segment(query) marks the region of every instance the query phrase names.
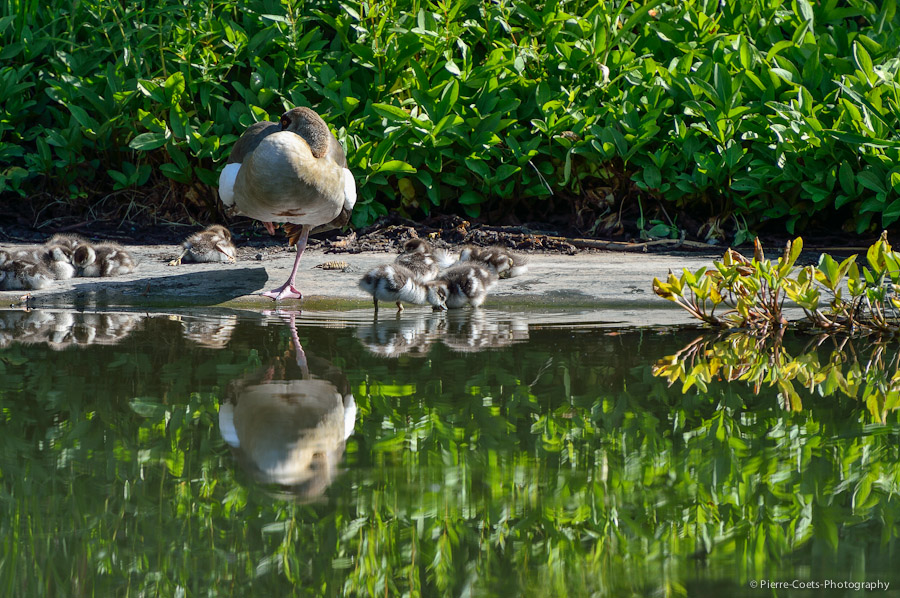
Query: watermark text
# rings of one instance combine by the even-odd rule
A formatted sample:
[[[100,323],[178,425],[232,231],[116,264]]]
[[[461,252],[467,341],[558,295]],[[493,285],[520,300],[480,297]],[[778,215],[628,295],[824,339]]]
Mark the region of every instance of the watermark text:
[[[891,583],[879,580],[873,581],[855,581],[826,579],[822,580],[789,580],[779,581],[773,580],[761,579],[759,580],[751,580],[749,584],[751,588],[757,589],[816,589],[837,590],[866,591],[887,591]]]

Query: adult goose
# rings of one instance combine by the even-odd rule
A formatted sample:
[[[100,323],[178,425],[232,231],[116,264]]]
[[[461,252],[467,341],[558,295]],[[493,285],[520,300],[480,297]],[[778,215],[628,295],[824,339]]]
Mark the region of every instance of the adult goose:
[[[278,123],[263,121],[251,125],[234,146],[219,179],[219,192],[222,202],[237,213],[262,221],[268,232],[274,234],[274,222],[282,222],[291,244],[297,244],[297,253],[290,276],[284,285],[262,294],[275,300],[302,297],[294,285],[297,270],[311,229],[324,230],[340,227],[347,223],[357,196],[354,178],[348,169],[344,151],[323,120],[310,108],[298,107],[285,112]]]

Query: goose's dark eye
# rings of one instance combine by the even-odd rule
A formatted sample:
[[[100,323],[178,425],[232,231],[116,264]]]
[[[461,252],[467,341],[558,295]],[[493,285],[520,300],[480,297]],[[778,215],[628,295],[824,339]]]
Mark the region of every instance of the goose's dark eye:
[[[281,121],[281,125],[282,129],[286,129],[290,124],[290,120],[287,118],[282,118]]]

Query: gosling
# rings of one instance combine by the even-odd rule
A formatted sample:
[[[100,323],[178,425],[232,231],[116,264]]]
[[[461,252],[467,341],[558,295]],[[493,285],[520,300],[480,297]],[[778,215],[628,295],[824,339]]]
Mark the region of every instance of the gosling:
[[[236,259],[236,249],[232,241],[232,235],[228,229],[220,225],[212,225],[205,229],[192,234],[182,243],[183,251],[179,257],[168,263],[173,266],[179,265],[184,261],[201,263],[208,262],[229,262],[234,263]]]
[[[461,250],[458,263],[474,262],[486,267],[492,271],[500,278],[510,278],[522,275],[527,271],[528,267],[527,259],[523,256],[514,253],[502,246],[493,246],[484,248],[468,245]]]
[[[75,269],[71,262],[71,252],[67,247],[60,245],[46,245],[42,246],[29,247],[6,252],[6,261],[14,260],[40,264],[50,271],[54,279],[61,280],[72,278],[75,274]]]
[[[377,314],[379,300],[395,302],[399,311],[403,311],[403,302],[419,305],[424,305],[428,303],[427,290],[424,283],[420,282],[413,271],[399,264],[395,263],[378,266],[366,273],[359,282],[359,288],[365,292],[373,296],[374,308]]]
[[[454,266],[441,273],[436,279],[426,284],[426,295],[428,303],[432,305],[434,310],[443,310],[460,308],[470,304],[475,308],[480,307],[486,299],[488,291],[493,287],[497,280],[497,275],[489,269],[475,262]]]
[[[395,264],[405,267],[412,272],[418,282],[428,282],[436,277],[442,267],[447,267],[452,264],[452,260],[444,250],[434,248],[428,241],[416,237],[405,242],[401,253],[395,260]]]
[[[87,244],[78,246],[73,255],[74,263],[83,277],[108,277],[127,274],[134,270],[135,264],[130,254],[119,245],[114,243],[101,243],[96,245]]]
[[[8,251],[0,251],[0,290],[33,290],[45,288],[53,283],[54,278],[52,273],[42,264],[22,259],[13,259]]]

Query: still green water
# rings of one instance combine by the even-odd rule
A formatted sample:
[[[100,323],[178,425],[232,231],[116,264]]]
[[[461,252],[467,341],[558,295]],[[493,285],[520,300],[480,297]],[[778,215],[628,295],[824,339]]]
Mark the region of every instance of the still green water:
[[[442,314],[413,310],[372,321],[372,313],[85,313],[37,310],[0,312],[0,596],[817,596],[900,595],[897,561],[900,528],[899,347],[798,336],[764,342],[743,336],[703,337],[699,330],[613,328],[565,323],[572,315],[488,311]]]

